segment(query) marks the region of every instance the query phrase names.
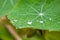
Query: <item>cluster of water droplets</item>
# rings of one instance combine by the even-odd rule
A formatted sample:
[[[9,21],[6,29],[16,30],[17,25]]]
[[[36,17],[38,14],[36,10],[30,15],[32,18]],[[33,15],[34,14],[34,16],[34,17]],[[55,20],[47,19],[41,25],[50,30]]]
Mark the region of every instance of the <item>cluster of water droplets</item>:
[[[46,4],[46,0],[45,1],[41,6],[41,10],[39,11],[29,4],[27,2],[27,6],[32,9],[32,10],[36,12],[37,16],[36,14],[36,17],[29,21],[29,18],[26,23],[28,25],[32,25],[33,21],[36,21],[40,23],[41,24],[43,24],[48,21],[44,21],[44,18],[47,18],[51,23],[53,19],[53,18],[47,16],[45,12],[43,12],[43,8]],[[12,21],[12,23],[16,23],[20,21],[17,19],[12,19],[11,23]],[[7,0],[5,0],[2,6],[2,10],[3,9],[7,2]],[[10,0],[11,5],[15,5],[14,4],[13,0]],[[35,20],[40,17],[41,20]],[[24,15],[26,14],[22,14],[20,15]],[[60,22],[56,22],[59,23],[60,25]],[[46,9],[46,11],[47,11],[47,10]],[[20,28],[21,28],[21,27],[20,26]]]
[[[52,18],[47,16],[46,14],[46,13],[42,11],[44,6],[46,5],[46,0],[45,1],[41,6],[41,8],[40,12],[32,6],[27,3],[28,7],[35,11],[37,14],[37,16],[31,20],[29,21],[28,22],[29,18],[26,23],[26,24],[30,25],[34,22],[32,21],[37,21],[36,19],[39,17],[41,17],[41,20],[38,20],[39,23],[42,24],[44,24],[45,23],[44,18],[46,15],[47,17],[45,18],[48,18],[49,21],[52,21]],[[14,18],[13,22],[17,22],[19,20],[15,19]],[[20,15],[24,15],[26,14],[22,14]],[[59,22],[58,21],[58,23],[59,23]]]

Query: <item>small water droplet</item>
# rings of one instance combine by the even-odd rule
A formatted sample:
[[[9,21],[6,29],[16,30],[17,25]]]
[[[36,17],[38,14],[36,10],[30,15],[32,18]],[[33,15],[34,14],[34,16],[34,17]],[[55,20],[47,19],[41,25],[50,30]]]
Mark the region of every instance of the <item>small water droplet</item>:
[[[44,21],[40,21],[40,23],[44,23]]]
[[[16,22],[19,21],[15,19],[12,21]]]
[[[32,24],[32,22],[30,21],[28,21],[27,24]]]

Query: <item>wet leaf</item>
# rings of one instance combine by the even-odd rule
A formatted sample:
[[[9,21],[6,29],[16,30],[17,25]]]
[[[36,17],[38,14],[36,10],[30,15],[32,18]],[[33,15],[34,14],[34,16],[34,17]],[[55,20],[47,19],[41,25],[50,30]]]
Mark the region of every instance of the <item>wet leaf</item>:
[[[37,29],[48,30],[59,31],[60,29],[60,0],[1,0],[3,1],[0,0],[1,4],[0,2],[0,16],[7,15],[9,19],[10,19],[12,24],[16,26],[16,28],[32,28]]]
[[[60,8],[60,0],[29,0],[31,1],[27,0],[22,0],[18,2],[18,3],[13,10],[13,12],[12,10],[10,14],[9,12],[8,18],[9,17],[12,23],[18,28],[33,28],[37,29],[50,30],[60,30],[60,18],[59,20],[60,16],[59,17],[60,13],[60,10],[59,12]],[[12,15],[11,16],[11,14],[12,14]]]
[[[18,1],[19,0],[0,0],[0,17],[3,16],[7,15],[9,11],[10,12],[12,10]]]

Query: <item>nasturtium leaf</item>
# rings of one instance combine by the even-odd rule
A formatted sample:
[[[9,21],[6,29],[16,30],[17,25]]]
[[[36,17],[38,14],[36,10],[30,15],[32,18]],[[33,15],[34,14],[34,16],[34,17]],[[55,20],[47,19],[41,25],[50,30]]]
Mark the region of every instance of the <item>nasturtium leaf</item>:
[[[0,17],[3,16],[7,15],[9,11],[10,12],[11,11],[18,1],[19,0],[0,0]]]
[[[16,25],[19,29],[20,27],[23,28],[27,28],[28,27],[29,28],[42,29],[57,30],[59,30],[60,29],[59,25],[60,27],[59,23],[60,25],[59,21],[60,23],[60,21],[59,17],[60,19],[59,13],[60,15],[59,9],[60,11],[60,7],[59,3],[60,5],[59,0],[36,0],[38,1],[34,0],[29,0],[31,1],[27,0],[21,0],[13,10],[9,15],[9,17],[15,26]],[[11,14],[12,14],[12,15],[11,16]]]
[[[10,19],[12,24],[16,26],[16,28],[34,28],[34,29],[42,29],[42,30],[55,30],[57,31],[60,30],[60,0],[16,0],[16,1],[18,1],[18,2],[15,2],[15,0],[12,0],[13,2],[9,4],[9,2],[12,2],[9,0],[9,1],[7,0],[8,2],[4,8],[4,9],[2,9],[2,12],[4,12],[4,13],[0,13],[0,14],[3,14],[6,13],[7,16],[8,16],[9,19]],[[13,5],[13,8],[11,4],[15,2],[15,5]],[[1,4],[2,5],[2,4]],[[10,10],[11,9],[11,10]],[[8,10],[8,11],[7,10]],[[7,12],[6,11],[7,11]]]

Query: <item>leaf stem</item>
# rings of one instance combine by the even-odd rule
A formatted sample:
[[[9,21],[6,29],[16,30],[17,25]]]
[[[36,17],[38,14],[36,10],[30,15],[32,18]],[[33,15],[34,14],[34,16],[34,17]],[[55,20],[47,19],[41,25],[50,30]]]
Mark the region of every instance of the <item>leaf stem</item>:
[[[17,33],[12,26],[12,25],[9,24],[8,21],[9,23],[7,16],[4,16],[0,18],[0,22],[7,30],[8,28],[8,30],[13,36],[16,40],[23,40],[21,38]]]

